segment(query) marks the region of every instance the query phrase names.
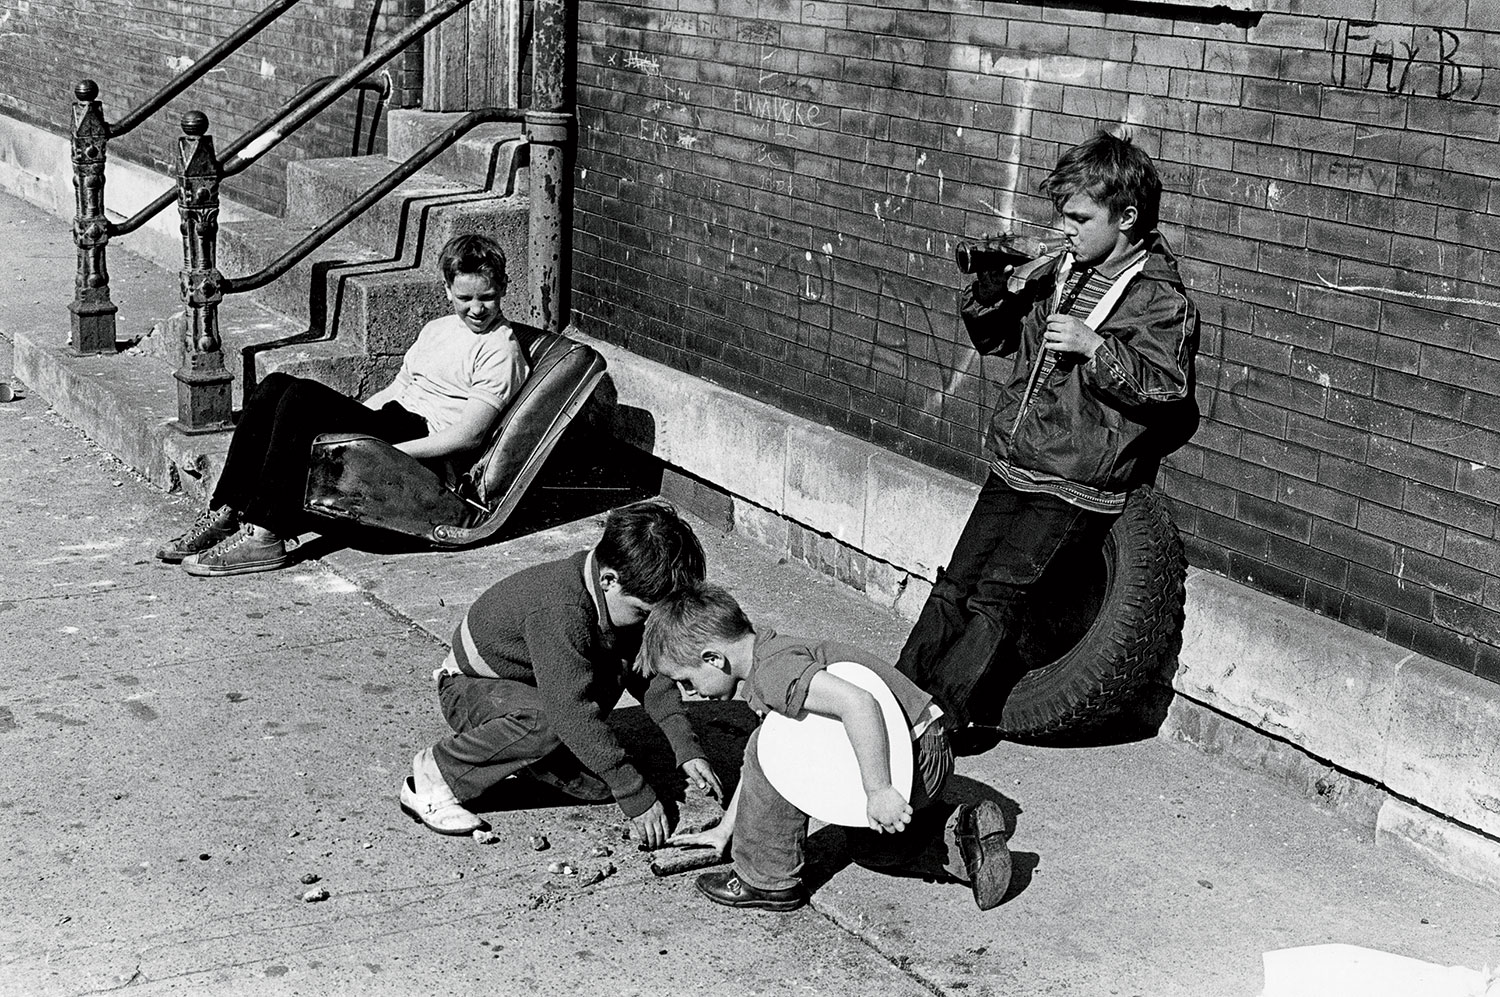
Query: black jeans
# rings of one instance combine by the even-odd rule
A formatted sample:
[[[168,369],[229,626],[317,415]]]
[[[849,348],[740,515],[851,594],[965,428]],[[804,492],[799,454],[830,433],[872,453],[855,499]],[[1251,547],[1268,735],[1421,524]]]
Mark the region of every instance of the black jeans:
[[[1003,703],[970,704],[976,686],[994,667],[1007,668],[1005,692],[1022,676],[1023,670],[1003,654],[1015,639],[1033,587],[1060,553],[1099,549],[1116,516],[1089,512],[1048,495],[1015,491],[993,472],[982,488],[946,569],[942,569],[897,662],[899,670],[933,695],[942,709],[960,726],[976,713],[996,718]]]
[[[303,507],[312,441],[320,434],[345,432],[370,434],[393,444],[429,435],[426,420],[391,401],[377,411],[321,383],[278,372],[268,375],[245,403],[211,502],[213,508],[226,505],[236,510],[242,519],[287,538],[328,523],[304,512]]]

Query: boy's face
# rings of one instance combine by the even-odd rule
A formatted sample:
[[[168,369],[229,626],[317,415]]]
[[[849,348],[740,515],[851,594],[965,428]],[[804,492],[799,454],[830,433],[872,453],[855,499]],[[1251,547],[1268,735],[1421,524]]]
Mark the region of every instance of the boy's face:
[[[681,686],[694,692],[705,699],[726,700],[733,698],[741,681],[729,672],[728,660],[716,651],[705,650],[700,660],[685,668],[677,669],[669,677]]]
[[[500,287],[486,275],[475,273],[458,273],[445,290],[455,313],[474,334],[485,334],[497,325],[501,318],[500,301],[504,291],[503,278]]]
[[[1130,233],[1139,215],[1134,205],[1124,209],[1118,217],[1111,218],[1108,208],[1086,193],[1081,192],[1071,195],[1064,203],[1060,211],[1062,228],[1078,266],[1097,266],[1108,262],[1112,257],[1122,253],[1132,245]]]
[[[626,592],[621,585],[618,574],[612,569],[606,568],[600,571],[600,588],[603,594],[606,608],[611,624],[616,627],[628,627],[643,623],[655,605]]]

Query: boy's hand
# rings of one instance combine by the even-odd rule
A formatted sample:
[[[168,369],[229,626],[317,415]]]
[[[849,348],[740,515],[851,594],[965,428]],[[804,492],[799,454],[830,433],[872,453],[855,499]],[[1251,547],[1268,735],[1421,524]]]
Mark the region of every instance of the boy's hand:
[[[647,811],[631,819],[634,836],[638,843],[649,849],[656,849],[666,843],[669,833],[669,828],[664,808],[659,799]]]
[[[1042,345],[1047,349],[1078,354],[1091,358],[1104,339],[1081,320],[1073,316],[1056,313],[1047,318]]]
[[[671,835],[666,843],[670,845],[689,847],[711,847],[719,858],[726,854],[732,834],[732,827],[722,820],[717,826],[697,832]]]
[[[902,831],[910,821],[913,812],[906,799],[891,785],[868,794],[867,802],[867,818],[871,828],[884,833],[896,833]]]
[[[1009,278],[1014,269],[1014,266],[1006,266],[998,271],[979,271],[974,274],[972,293],[975,301],[982,305],[990,305],[999,300],[1007,291]]]
[[[722,786],[719,779],[711,766],[705,758],[696,758],[686,761],[681,767],[686,775],[689,782],[701,792],[705,792],[714,799],[722,804]]]

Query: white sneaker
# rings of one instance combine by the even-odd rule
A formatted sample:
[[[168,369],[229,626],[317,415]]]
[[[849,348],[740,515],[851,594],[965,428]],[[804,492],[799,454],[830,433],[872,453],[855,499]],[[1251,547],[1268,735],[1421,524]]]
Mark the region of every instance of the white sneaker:
[[[400,794],[401,809],[413,819],[422,823],[435,832],[447,835],[467,835],[476,830],[488,829],[489,825],[461,805],[438,769],[430,747],[414,755],[411,775],[404,780]]]
[[[477,830],[486,830],[490,825],[461,806],[451,794],[434,794],[420,795],[416,790],[413,777],[407,776],[403,782],[400,792],[400,809],[415,821],[440,834],[460,836],[468,835]]]

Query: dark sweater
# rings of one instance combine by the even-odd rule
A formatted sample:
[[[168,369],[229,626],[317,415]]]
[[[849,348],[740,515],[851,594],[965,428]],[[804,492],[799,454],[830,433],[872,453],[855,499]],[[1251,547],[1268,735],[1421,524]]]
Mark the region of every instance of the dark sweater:
[[[601,594],[597,599],[584,581],[590,553],[584,550],[566,558],[526,568],[494,584],[476,599],[453,636],[453,659],[462,673],[479,678],[505,678],[535,686],[541,694],[548,723],[578,759],[603,779],[628,818],[648,811],[657,798],[605,720],[626,690],[638,700],[667,737],[679,765],[704,755],[686,716],[678,687],[662,675],[648,680],[629,667],[640,646],[641,625],[618,629],[611,624]],[[593,591],[598,592],[597,565],[593,566]]]

